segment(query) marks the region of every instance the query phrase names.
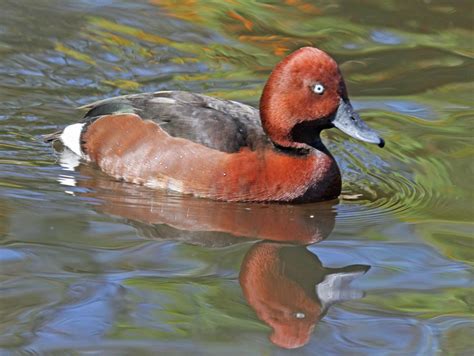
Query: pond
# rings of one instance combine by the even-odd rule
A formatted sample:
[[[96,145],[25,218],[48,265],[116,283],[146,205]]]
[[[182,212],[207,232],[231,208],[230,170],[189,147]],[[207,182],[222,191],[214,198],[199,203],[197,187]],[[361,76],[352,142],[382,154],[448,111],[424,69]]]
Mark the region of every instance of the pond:
[[[221,1],[3,0],[0,18],[0,349],[2,353],[67,353],[154,354],[158,353],[243,354],[464,355],[474,349],[473,239],[473,81],[472,2],[432,0],[406,2],[384,1]],[[84,162],[73,170],[64,156],[42,141],[42,136],[81,118],[75,107],[115,95],[160,90],[187,90],[258,105],[260,92],[273,66],[286,54],[310,44],[329,52],[341,66],[354,105],[364,119],[382,134],[387,144],[384,149],[356,141],[330,129],[323,138],[343,171],[343,197],[333,202],[296,205],[220,203],[162,192],[114,180]]]

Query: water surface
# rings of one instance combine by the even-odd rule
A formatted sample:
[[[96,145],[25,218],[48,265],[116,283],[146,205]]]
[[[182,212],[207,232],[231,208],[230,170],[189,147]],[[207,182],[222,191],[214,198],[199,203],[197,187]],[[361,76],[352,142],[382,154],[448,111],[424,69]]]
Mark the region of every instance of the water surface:
[[[311,2],[302,0],[254,2],[250,1],[131,1],[5,0],[0,15],[0,345],[1,353],[107,352],[111,354],[154,354],[161,352],[216,354],[281,354],[292,352],[310,355],[343,354],[465,355],[473,351],[473,327],[472,152],[473,85],[472,4],[467,1],[418,1],[414,2],[364,1]],[[160,192],[112,180],[87,163],[72,169],[67,158],[43,143],[40,136],[79,119],[75,107],[112,95],[161,90],[190,90],[258,105],[259,93],[273,65],[285,55],[304,45],[315,45],[331,53],[341,65],[354,104],[369,125],[380,131],[388,144],[382,149],[354,141],[337,132],[326,132],[324,138],[344,173],[344,197],[337,201],[299,206],[218,203]]]

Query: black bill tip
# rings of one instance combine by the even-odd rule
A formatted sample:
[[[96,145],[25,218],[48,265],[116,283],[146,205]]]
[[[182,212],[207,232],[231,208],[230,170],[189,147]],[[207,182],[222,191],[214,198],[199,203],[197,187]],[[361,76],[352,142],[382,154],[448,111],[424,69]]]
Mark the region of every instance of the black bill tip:
[[[368,143],[376,144],[381,148],[385,146],[385,141],[379,136],[377,132],[370,128],[360,117],[354,110],[348,100],[345,101],[341,99],[340,104],[335,115],[332,119],[332,124],[345,133],[355,138]]]

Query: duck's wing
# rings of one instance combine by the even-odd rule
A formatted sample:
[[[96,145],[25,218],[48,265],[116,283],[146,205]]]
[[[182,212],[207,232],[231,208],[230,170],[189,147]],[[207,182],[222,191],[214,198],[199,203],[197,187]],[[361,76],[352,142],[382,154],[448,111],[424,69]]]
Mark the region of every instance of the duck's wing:
[[[250,106],[233,101],[219,99],[203,95],[180,91],[161,91],[161,92],[127,95],[103,100],[81,107],[88,110],[84,117],[85,123],[103,115],[130,113],[138,115],[143,119],[154,121],[171,136],[184,138],[217,150],[228,152],[238,152],[242,147],[247,147],[253,150],[262,145],[266,145],[269,141],[262,128],[258,110]]]

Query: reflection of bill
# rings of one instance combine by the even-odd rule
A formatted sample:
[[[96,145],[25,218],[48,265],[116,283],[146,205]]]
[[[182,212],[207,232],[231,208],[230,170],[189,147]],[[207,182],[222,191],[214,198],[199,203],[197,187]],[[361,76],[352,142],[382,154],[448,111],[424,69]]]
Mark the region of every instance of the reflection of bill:
[[[312,330],[333,303],[362,297],[363,293],[359,290],[351,289],[348,284],[356,277],[365,273],[370,267],[366,265],[352,265],[340,268],[327,268],[323,267],[318,257],[310,252],[303,246],[298,246],[268,242],[261,242],[252,246],[241,265],[240,282],[244,295],[248,302],[256,312],[258,317],[273,329],[270,339],[276,345],[286,348],[297,348],[306,344],[309,340]]]
[[[300,205],[225,203],[189,197],[178,196],[136,185],[116,181],[89,165],[79,165],[76,161],[73,168],[68,166],[63,155],[60,162],[67,170],[78,169],[80,176],[76,182],[75,176],[66,172],[58,181],[69,187],[68,191],[74,194],[74,189],[83,197],[91,199],[96,209],[104,213],[127,219],[127,223],[136,227],[140,234],[149,238],[171,239],[211,246],[219,246],[241,242],[243,238],[267,240],[253,245],[246,255],[241,266],[240,283],[245,297],[260,319],[274,329],[270,339],[276,345],[286,348],[298,348],[307,343],[315,326],[324,315],[330,305],[336,302],[362,297],[362,292],[349,288],[350,281],[368,270],[368,265],[353,265],[340,268],[325,268],[316,256],[307,250],[305,246],[325,239],[331,232],[334,226],[336,213],[331,202]]]

